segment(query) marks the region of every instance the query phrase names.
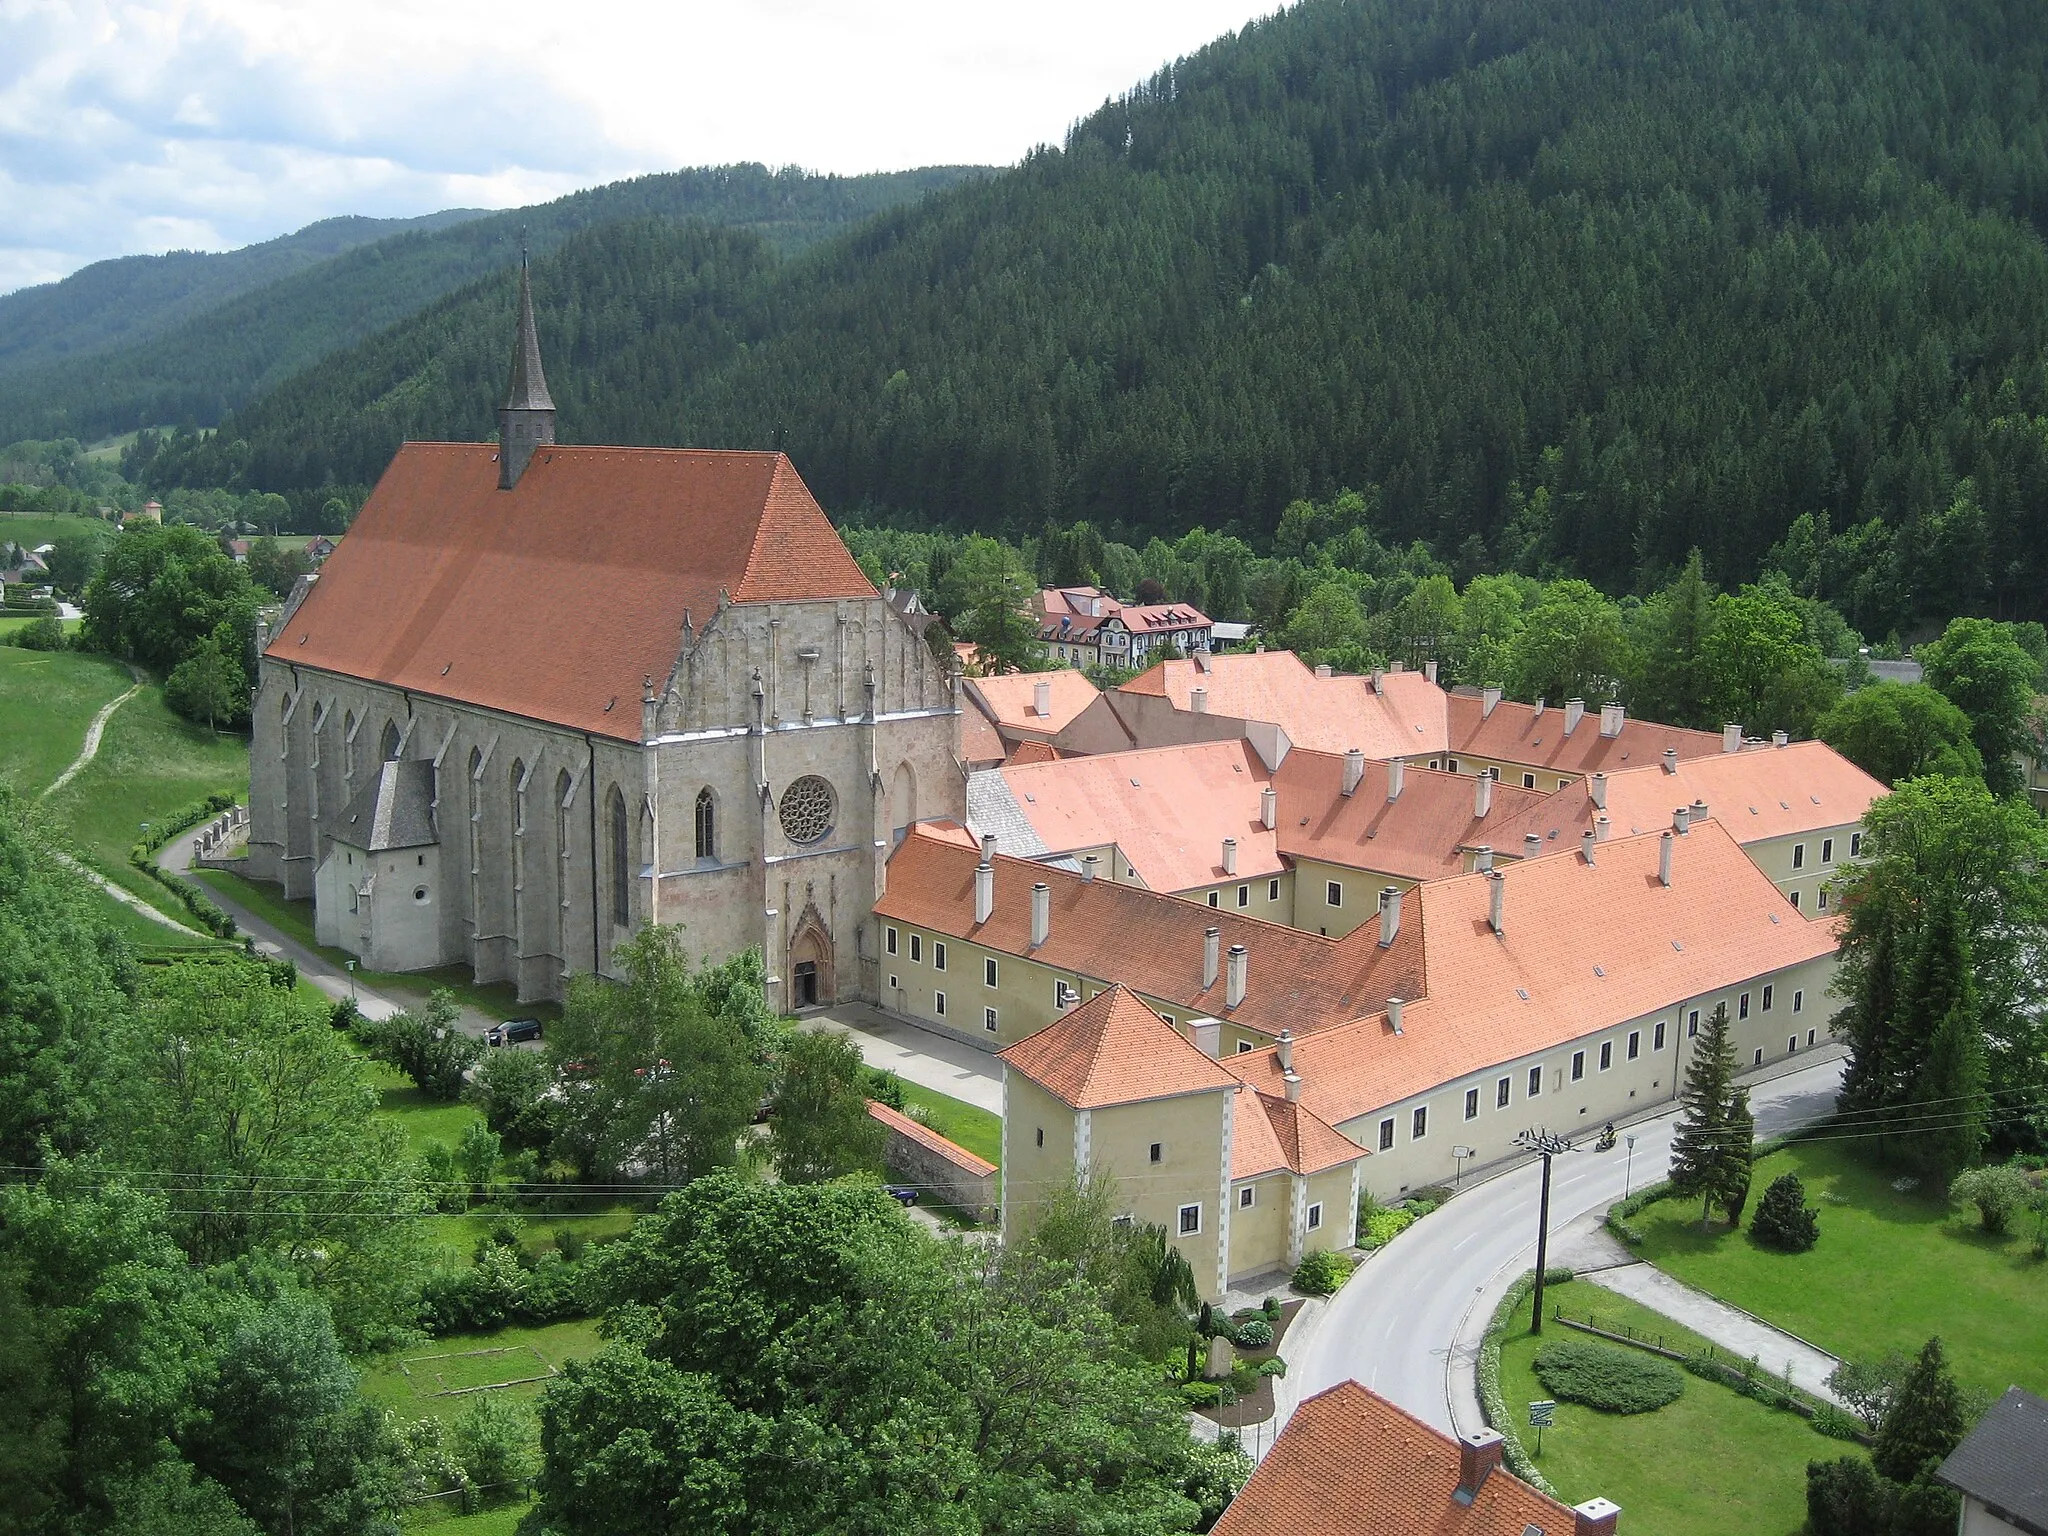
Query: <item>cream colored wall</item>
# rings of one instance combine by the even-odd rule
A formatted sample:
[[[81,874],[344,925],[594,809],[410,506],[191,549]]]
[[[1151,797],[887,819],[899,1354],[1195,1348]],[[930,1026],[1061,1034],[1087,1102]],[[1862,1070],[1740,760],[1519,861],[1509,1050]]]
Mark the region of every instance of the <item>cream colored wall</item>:
[[[1403,891],[1414,889],[1414,881],[1308,858],[1295,859],[1295,908],[1291,927],[1336,938],[1345,936],[1364,923],[1378,921],[1380,892],[1389,885]],[[1328,904],[1328,883],[1334,881],[1341,887],[1341,903],[1335,906]],[[1416,920],[1413,902],[1404,903],[1403,923]]]
[[[1004,1110],[1002,1128],[1002,1231],[1005,1242],[1015,1241],[1030,1225],[1031,1213],[1039,1200],[1073,1179],[1075,1111],[1023,1074],[1004,1068]]]
[[[1532,789],[1545,793],[1551,793],[1576,781],[1579,775],[1554,769],[1460,752],[1443,754],[1440,758],[1418,760],[1420,766],[1444,766],[1453,760],[1459,773],[1475,776],[1489,768],[1498,770],[1500,784]],[[1592,716],[1594,731],[1598,729],[1598,717],[1595,711]],[[1533,784],[1525,783],[1525,778],[1533,778]],[[1587,728],[1582,721],[1580,729]]]
[[[1678,1005],[1448,1082],[1427,1092],[1360,1115],[1337,1127],[1373,1153],[1362,1166],[1366,1186],[1380,1199],[1394,1199],[1412,1189],[1451,1181],[1458,1168],[1450,1148],[1464,1144],[1477,1152],[1463,1164],[1466,1170],[1512,1155],[1515,1134],[1539,1126],[1569,1137],[1587,1138],[1604,1124],[1658,1108],[1675,1098],[1688,1056],[1688,1016],[1697,1009],[1702,1029],[1717,1002],[1727,1002],[1739,1072],[1747,1073],[1830,1043],[1826,990],[1836,962],[1829,956]],[[1427,1106],[1426,1136],[1418,1143],[1411,1134],[1413,1109]],[[1479,1089],[1478,1117],[1468,1121],[1462,1115],[1465,1092]],[[1531,1067],[1543,1069],[1542,1092],[1531,1099],[1526,1090]],[[1496,1108],[1496,1084],[1504,1076],[1510,1079],[1509,1105]],[[1380,1123],[1394,1120],[1394,1145],[1380,1150]],[[1573,1055],[1585,1051],[1585,1076],[1576,1082],[1570,1076]],[[1613,1043],[1612,1067],[1599,1069],[1600,1043]],[[1630,1031],[1640,1034],[1640,1055],[1631,1062],[1626,1053]],[[1665,1049],[1655,1049],[1655,1025],[1667,1024]],[[1740,1018],[1740,997],[1746,991],[1752,999],[1748,1018]],[[1767,983],[1773,990],[1773,1008],[1762,1009],[1762,990]]]
[[[1195,903],[1293,927],[1294,905],[1294,874],[1288,871],[1275,874],[1241,877],[1173,893]],[[1244,900],[1238,899],[1242,888]]]
[[[1852,839],[1860,832],[1860,821],[1801,834],[1743,842],[1744,853],[1790,898],[1796,895],[1800,910],[1808,916],[1832,909],[1837,895],[1827,892],[1827,907],[1820,904],[1828,883],[1849,863]],[[1740,836],[1745,810],[1741,807],[1712,808],[1731,831]],[[1793,865],[1795,849],[1804,847],[1804,863],[1796,870]],[[1823,860],[1824,849],[1832,842],[1831,856]]]
[[[1229,1273],[1234,1279],[1285,1266],[1288,1257],[1294,1175],[1284,1170],[1257,1178],[1233,1181],[1229,1193],[1231,1212]],[[1239,1204],[1242,1190],[1253,1190],[1254,1205],[1246,1209]]]
[[[1220,1090],[1095,1110],[1091,1114],[1090,1147],[1091,1176],[1104,1174],[1115,1180],[1121,1210],[1140,1222],[1161,1224],[1189,1262],[1201,1293],[1213,1299],[1223,1288],[1218,1262],[1231,1220],[1226,1198],[1230,1102],[1235,1090]],[[1177,1222],[1181,1205],[1201,1205],[1201,1232],[1182,1238]],[[1157,1166],[1149,1162],[1149,1145],[1159,1141],[1163,1159]]]
[[[1312,1176],[1308,1181],[1305,1205],[1321,1202],[1323,1209],[1323,1219],[1320,1228],[1303,1231],[1303,1253],[1348,1247],[1353,1243],[1356,1207],[1353,1195],[1355,1165],[1348,1163]]]
[[[2012,1524],[1995,1514],[1977,1498],[1966,1496],[1963,1500],[1963,1511],[1960,1527],[1960,1536],[2022,1536],[2021,1528]]]

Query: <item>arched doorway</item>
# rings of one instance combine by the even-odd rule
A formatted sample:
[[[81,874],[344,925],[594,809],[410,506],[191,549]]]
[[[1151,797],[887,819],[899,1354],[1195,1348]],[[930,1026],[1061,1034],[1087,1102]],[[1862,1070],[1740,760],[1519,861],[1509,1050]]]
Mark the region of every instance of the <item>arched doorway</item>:
[[[791,1012],[832,1005],[836,1000],[833,957],[834,951],[831,936],[815,906],[807,903],[792,935],[789,956],[790,963],[787,1007]]]

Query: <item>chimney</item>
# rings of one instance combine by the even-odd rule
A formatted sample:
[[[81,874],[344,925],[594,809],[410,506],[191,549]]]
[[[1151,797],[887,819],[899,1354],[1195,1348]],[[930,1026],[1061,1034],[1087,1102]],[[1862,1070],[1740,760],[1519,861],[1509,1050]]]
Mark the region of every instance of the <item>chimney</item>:
[[[1492,1429],[1478,1429],[1459,1437],[1459,1482],[1453,1496],[1457,1503],[1468,1506],[1473,1502],[1488,1476],[1500,1468],[1503,1462],[1504,1444],[1502,1434]]]
[[[1584,714],[1584,700],[1575,698],[1566,700],[1563,729],[1564,735],[1569,738]]]
[[[1375,668],[1371,673],[1371,685],[1375,696],[1384,694],[1384,674],[1382,670]]]
[[[1276,1040],[1275,1046],[1277,1062],[1284,1074],[1293,1072],[1293,1055],[1294,1037],[1290,1029],[1283,1028]]]
[[[1397,996],[1386,999],[1386,1018],[1393,1034],[1400,1037],[1403,1033],[1403,1018],[1405,1003],[1403,998]]]
[[[1474,817],[1482,819],[1489,814],[1492,803],[1494,776],[1493,770],[1487,769],[1477,775],[1475,784],[1474,807]]]
[[[1504,937],[1504,895],[1505,881],[1503,872],[1496,870],[1489,873],[1489,925],[1496,937]]]
[[[1523,858],[1534,858],[1540,854],[1543,840],[1540,834],[1532,832],[1525,835]]]
[[[1533,708],[1534,712],[1534,718],[1540,719],[1546,711],[1546,700],[1539,696],[1535,701]]]
[[[1730,723],[1724,724],[1722,747],[1724,753],[1735,753],[1741,750],[1743,739],[1743,732],[1740,723]]]
[[[1662,885],[1668,889],[1672,884],[1672,858],[1674,834],[1670,831],[1665,831],[1660,835],[1659,858],[1659,878]]]
[[[1482,691],[1482,718],[1488,718],[1501,701],[1504,691],[1498,686],[1487,686]]]
[[[1785,748],[1789,743],[1789,736],[1787,732],[1780,730],[1772,733],[1771,741],[1774,748]]]
[[[1213,925],[1205,929],[1203,943],[1203,990],[1213,987],[1217,979],[1220,963],[1220,928]]]
[[[1674,747],[1667,747],[1663,753],[1663,765],[1665,773],[1675,775],[1678,770],[1678,750]]]
[[[1398,887],[1388,886],[1382,889],[1380,911],[1380,934],[1379,945],[1383,948],[1391,947],[1399,932],[1401,918],[1402,892]]]
[[[1595,1497],[1575,1507],[1572,1512],[1575,1520],[1573,1536],[1613,1536],[1618,1527],[1619,1507],[1603,1497]]]
[[[1342,794],[1347,797],[1354,794],[1364,775],[1364,756],[1361,749],[1353,748],[1345,752],[1342,788]]]
[[[1227,951],[1226,1008],[1235,1008],[1243,1002],[1247,990],[1248,952],[1244,944],[1235,944]]]
[[[1387,761],[1387,800],[1391,802],[1398,800],[1403,790],[1405,773],[1405,761],[1397,758]]]
[[[975,923],[986,923],[992,914],[994,894],[994,866],[985,858],[975,869],[974,894]]]
[[[1607,775],[1603,772],[1596,772],[1590,776],[1590,792],[1592,803],[1596,809],[1604,811],[1607,805]]]
[[[1277,791],[1269,785],[1262,789],[1260,818],[1263,826],[1268,830],[1274,830],[1277,822]]]
[[[1673,829],[1679,836],[1688,834],[1690,813],[1688,807],[1682,805],[1674,809],[1673,816]]]
[[[1490,872],[1494,866],[1494,854],[1491,845],[1480,845],[1475,851],[1475,863],[1474,868],[1479,872]]]
[[[1290,1070],[1283,1074],[1284,1091],[1287,1101],[1295,1104],[1299,1103],[1302,1085],[1302,1080],[1299,1075]]]
[[[1708,804],[1702,798],[1696,798],[1692,803],[1690,809],[1690,822],[1695,825],[1705,820],[1709,812]]]
[[[1050,913],[1050,886],[1045,882],[1038,882],[1033,885],[1031,893],[1031,946],[1034,950],[1044,945],[1049,937]]]
[[[1315,677],[1326,679],[1332,677],[1332,669],[1329,663],[1323,663],[1316,666]]]
[[[1198,713],[1207,713],[1208,707],[1208,692],[1205,686],[1197,686],[1190,689],[1189,698],[1189,704],[1191,712]]]
[[[1237,872],[1237,839],[1227,838],[1222,841],[1222,868],[1226,875],[1235,876]]]
[[[1586,864],[1590,866],[1595,863],[1595,852],[1597,841],[1597,835],[1595,831],[1589,828],[1582,833],[1582,855]]]
[[[1051,683],[1047,681],[1039,681],[1034,684],[1033,697],[1033,713],[1041,718],[1049,718],[1051,706]]]
[[[1604,813],[1595,817],[1594,823],[1597,842],[1603,843],[1611,838],[1611,825],[1610,818]]]
[[[1438,662],[1433,659],[1425,662],[1424,669],[1426,680],[1432,684],[1436,684],[1438,679]]]
[[[988,833],[981,836],[981,847],[982,863],[992,865],[998,843],[997,834]]]
[[[1601,713],[1601,736],[1611,738],[1619,735],[1623,727],[1625,716],[1624,706],[1617,703],[1603,705]]]
[[[1084,883],[1092,883],[1097,876],[1099,861],[1099,855],[1091,853],[1084,856],[1082,863],[1082,874]]]

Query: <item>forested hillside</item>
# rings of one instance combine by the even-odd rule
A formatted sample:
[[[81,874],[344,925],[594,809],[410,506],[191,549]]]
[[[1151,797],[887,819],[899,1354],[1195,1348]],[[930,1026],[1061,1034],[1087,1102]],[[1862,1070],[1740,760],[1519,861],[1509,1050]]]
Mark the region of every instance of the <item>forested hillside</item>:
[[[187,423],[204,426],[312,363],[412,315],[444,294],[517,261],[522,231],[535,253],[549,253],[576,231],[624,219],[698,220],[754,230],[778,250],[798,251],[838,228],[978,172],[972,168],[935,168],[848,178],[744,165],[654,175],[580,192],[552,202],[377,240],[245,291],[222,295],[204,312],[148,342],[82,360],[52,362],[11,373],[0,367],[0,441],[74,437],[87,440],[144,426]],[[116,293],[109,316],[75,315],[77,328],[112,327],[138,299]],[[8,343],[7,311],[0,308],[0,356]]]
[[[2048,30],[2026,0],[1725,0],[1309,1],[1163,72],[1015,170],[895,212],[791,262],[759,264],[730,291],[682,274],[699,314],[676,316],[667,271],[588,253],[536,274],[567,438],[785,446],[834,509],[1015,532],[1084,517],[1122,537],[1224,526],[1266,547],[1287,504],[1349,486],[1372,493],[1382,540],[1423,540],[1469,567],[1564,568],[1614,589],[1648,589],[1699,545],[1716,580],[1744,579],[1793,528],[1800,579],[1881,630],[1906,613],[2040,612],[2048,563]],[[367,484],[401,438],[487,434],[499,368],[453,369],[390,336],[295,380],[236,418],[256,485]],[[588,313],[636,310],[696,344],[638,343],[570,363]],[[477,328],[502,350],[506,296],[500,283],[471,292],[433,322],[450,340]]]

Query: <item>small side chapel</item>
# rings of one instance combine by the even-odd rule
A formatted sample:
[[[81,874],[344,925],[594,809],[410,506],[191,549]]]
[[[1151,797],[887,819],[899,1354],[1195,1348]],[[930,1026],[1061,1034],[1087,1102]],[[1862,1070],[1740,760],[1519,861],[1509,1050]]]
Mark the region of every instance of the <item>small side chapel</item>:
[[[690,950],[713,961],[761,945],[772,1005],[791,1010],[880,993],[872,910],[893,844],[915,819],[966,816],[955,676],[865,577],[782,453],[559,445],[534,324],[530,279],[522,262],[516,339],[498,443],[405,443],[334,555],[298,587],[260,648],[251,757],[249,874],[315,901],[318,938],[354,952],[373,971],[468,965],[479,981],[511,980],[522,999],[559,998],[575,973],[612,974],[614,949],[647,923],[681,924]]]

